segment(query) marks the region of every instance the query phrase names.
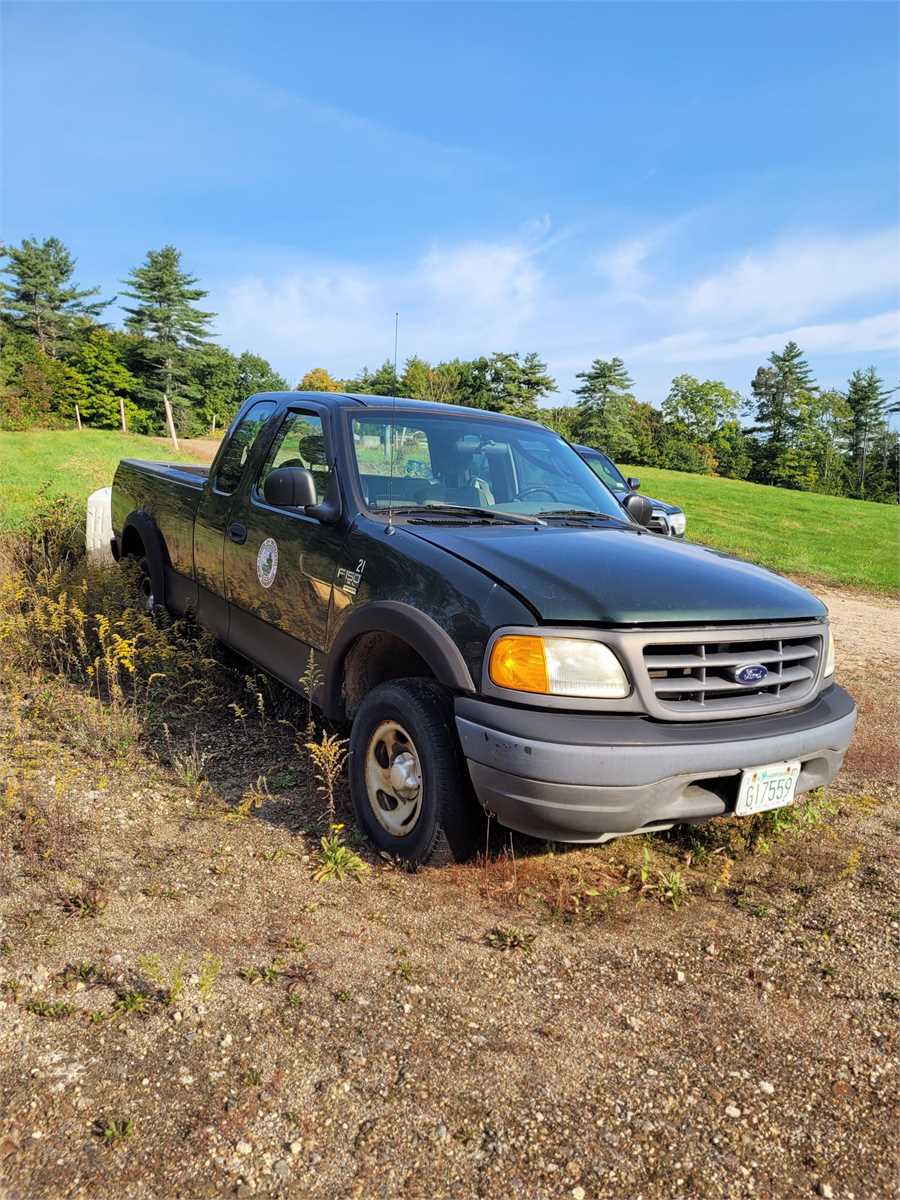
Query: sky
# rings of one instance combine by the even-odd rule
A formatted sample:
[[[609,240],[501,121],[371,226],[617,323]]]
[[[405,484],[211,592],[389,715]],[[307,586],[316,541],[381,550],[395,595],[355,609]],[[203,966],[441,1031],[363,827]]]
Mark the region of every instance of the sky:
[[[2,232],[7,241],[58,235],[78,257],[77,280],[112,297],[149,249],[173,243],[206,289],[221,344],[265,355],[292,383],[314,365],[346,377],[393,356],[394,312],[399,312],[399,353],[435,360],[501,351],[538,352],[560,385],[554,403],[569,403],[576,374],[596,358],[624,358],[639,397],[659,405],[676,373],[722,380],[747,395],[755,367],[792,337],[804,348],[822,386],[842,386],[852,369],[873,364],[891,387],[900,382],[900,239],[898,235],[898,6],[882,2],[554,3],[18,3],[7,0],[2,9]]]

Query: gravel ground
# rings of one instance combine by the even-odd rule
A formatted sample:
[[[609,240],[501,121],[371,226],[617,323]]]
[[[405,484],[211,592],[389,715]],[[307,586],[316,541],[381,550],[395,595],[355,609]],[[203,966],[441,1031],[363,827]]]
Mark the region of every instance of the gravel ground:
[[[74,735],[59,706],[31,693],[3,697],[0,764],[8,822],[19,822],[0,849],[0,1194],[15,1200],[249,1196],[606,1198],[831,1196],[845,1200],[894,1196],[898,1185],[895,1140],[898,889],[894,667],[884,659],[884,631],[897,612],[881,602],[845,613],[829,598],[863,716],[853,754],[836,787],[784,836],[748,846],[736,822],[715,824],[697,837],[638,838],[562,854],[518,840],[485,863],[409,874],[375,858],[361,883],[317,884],[312,811],[293,800],[289,762],[263,805],[242,821],[149,755],[126,754],[114,770]],[[271,736],[212,723],[202,741],[221,756],[207,774],[223,804],[232,803],[272,759]],[[676,909],[660,880],[673,870],[689,891]],[[882,633],[865,652],[859,622],[878,622]]]

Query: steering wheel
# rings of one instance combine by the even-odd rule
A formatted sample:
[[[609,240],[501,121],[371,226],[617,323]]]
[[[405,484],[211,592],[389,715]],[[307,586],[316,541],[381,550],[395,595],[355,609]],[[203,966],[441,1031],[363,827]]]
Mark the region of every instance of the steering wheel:
[[[541,485],[534,485],[521,490],[516,497],[517,500],[523,500],[528,496],[538,493],[542,493],[553,502],[560,502],[558,496],[548,487]]]

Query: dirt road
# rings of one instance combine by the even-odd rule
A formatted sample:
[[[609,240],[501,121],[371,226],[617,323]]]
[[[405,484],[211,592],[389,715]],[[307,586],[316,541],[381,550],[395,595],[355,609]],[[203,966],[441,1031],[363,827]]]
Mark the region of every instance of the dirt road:
[[[834,1196],[836,1200],[877,1200],[896,1194],[896,966],[900,915],[895,804],[897,607],[881,600],[817,589],[832,609],[842,677],[861,700],[861,728],[839,785],[781,837],[750,846],[735,822],[717,823],[695,837],[633,839],[567,854],[521,845],[488,863],[408,875],[376,859],[363,882],[326,885],[313,881],[315,810],[297,800],[298,760],[278,724],[242,726],[228,713],[194,729],[210,790],[203,800],[184,769],[124,750],[114,770],[84,742],[90,703],[76,695],[70,723],[63,693],[9,695],[0,711],[0,771],[13,827],[0,847],[0,1192],[16,1200],[250,1196],[387,1198],[504,1197],[551,1200]],[[265,802],[244,819],[235,819],[233,804],[265,773]],[[31,829],[27,813],[41,807],[46,826]]]

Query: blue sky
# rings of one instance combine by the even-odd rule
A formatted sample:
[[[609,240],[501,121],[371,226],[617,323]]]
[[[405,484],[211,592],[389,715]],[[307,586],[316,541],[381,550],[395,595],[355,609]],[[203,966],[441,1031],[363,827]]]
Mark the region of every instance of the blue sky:
[[[889,3],[811,3],[446,4],[5,3],[3,21],[3,234],[8,240],[57,234],[77,253],[79,279],[113,293],[149,248],[172,242],[208,289],[222,344],[263,353],[292,381],[315,364],[345,375],[382,361],[392,351],[394,311],[401,311],[400,352],[436,359],[502,350],[539,351],[560,383],[559,402],[568,400],[575,373],[596,357],[623,356],[642,397],[659,404],[674,373],[720,378],[746,393],[755,367],[791,335],[805,348],[821,383],[840,385],[852,368],[873,363],[891,384],[898,383],[898,9]]]

